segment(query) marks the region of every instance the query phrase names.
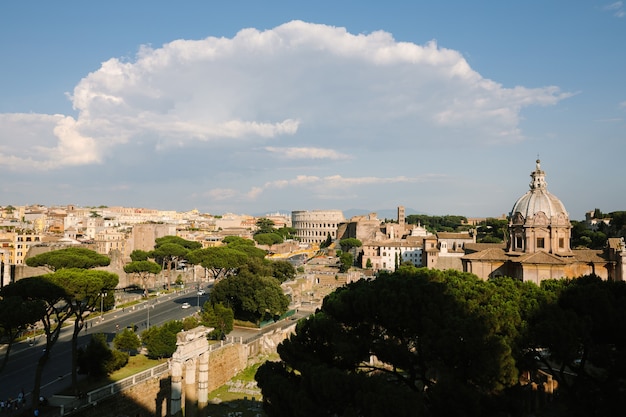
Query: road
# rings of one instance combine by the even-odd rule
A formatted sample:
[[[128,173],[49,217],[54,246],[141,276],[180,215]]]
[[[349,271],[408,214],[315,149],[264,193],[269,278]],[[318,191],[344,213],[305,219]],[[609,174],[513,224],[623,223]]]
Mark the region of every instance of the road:
[[[207,300],[208,293],[199,297],[195,289],[189,289],[182,292],[161,296],[130,308],[115,311],[104,314],[104,321],[99,318],[89,320],[78,341],[79,346],[85,346],[93,333],[105,333],[109,341],[113,339],[118,328],[123,329],[128,326],[136,325],[139,333],[149,326],[161,325],[167,321],[180,320],[197,312],[199,307]],[[5,399],[9,397],[15,398],[22,388],[26,394],[28,399],[33,386],[36,366],[45,346],[45,336],[37,336],[32,347],[26,342],[20,342],[13,347],[6,367],[0,376],[0,398]],[[41,387],[42,395],[48,397],[71,383],[71,341],[73,326],[68,326],[62,330],[59,339],[51,351],[49,360],[44,369]],[[182,303],[190,303],[191,308],[183,309]],[[4,354],[6,346],[0,349],[0,354]]]

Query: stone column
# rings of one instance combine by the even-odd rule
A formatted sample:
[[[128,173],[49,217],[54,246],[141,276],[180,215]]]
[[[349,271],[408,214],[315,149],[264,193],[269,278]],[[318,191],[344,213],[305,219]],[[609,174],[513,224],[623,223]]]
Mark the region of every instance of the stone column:
[[[196,358],[185,361],[185,383],[184,387],[185,413],[185,417],[196,417],[197,415],[198,398],[197,394],[196,377]]]
[[[182,369],[183,363],[174,361],[171,366],[172,377],[171,384],[171,415],[177,417],[183,417],[181,400],[182,394]]]
[[[199,416],[206,416],[206,408],[208,401],[208,395],[209,361],[209,352],[205,352],[199,356],[198,371],[198,402]]]

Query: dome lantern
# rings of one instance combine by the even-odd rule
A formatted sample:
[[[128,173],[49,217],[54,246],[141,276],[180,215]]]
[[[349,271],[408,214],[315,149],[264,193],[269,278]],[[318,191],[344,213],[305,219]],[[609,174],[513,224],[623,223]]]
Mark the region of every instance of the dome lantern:
[[[568,256],[571,252],[570,248],[571,226],[568,214],[562,202],[547,190],[547,184],[545,178],[545,173],[540,166],[540,160],[536,159],[536,169],[531,174],[530,190],[516,201],[509,215],[509,234],[508,249],[509,253],[532,253],[540,251]]]

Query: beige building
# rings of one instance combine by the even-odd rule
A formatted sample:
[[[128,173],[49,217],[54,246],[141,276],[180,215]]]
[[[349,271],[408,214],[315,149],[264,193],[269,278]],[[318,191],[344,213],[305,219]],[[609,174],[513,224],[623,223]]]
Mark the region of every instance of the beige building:
[[[626,276],[626,250],[623,239],[610,239],[605,250],[570,249],[571,227],[569,216],[562,202],[547,190],[546,176],[537,159],[535,169],[531,174],[530,190],[516,201],[509,215],[508,238],[506,245],[483,245],[479,248],[470,246],[466,248],[466,255],[461,258],[464,271],[473,273],[484,279],[500,276],[508,276],[524,281],[529,281],[539,284],[542,280],[579,277],[583,275],[594,274],[604,279],[613,280],[623,280]]]

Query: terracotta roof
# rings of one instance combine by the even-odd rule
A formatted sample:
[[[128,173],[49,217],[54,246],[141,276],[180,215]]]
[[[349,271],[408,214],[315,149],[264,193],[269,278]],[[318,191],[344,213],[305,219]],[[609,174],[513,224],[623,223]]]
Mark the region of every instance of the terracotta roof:
[[[502,249],[502,250],[506,249],[506,243],[465,243],[464,246],[465,251],[467,254],[481,251],[494,248],[497,249]]]
[[[582,249],[572,250],[573,255],[576,260],[582,262],[587,262],[585,263],[593,262],[598,263],[607,261],[603,256],[604,251],[600,250]]]
[[[541,264],[564,265],[570,263],[562,258],[552,254],[542,251],[533,253],[525,254],[518,258],[517,262],[521,263],[532,264]]]
[[[461,258],[463,259],[472,260],[497,261],[506,261],[511,258],[507,255],[503,248],[493,247],[480,251],[467,254]]]

